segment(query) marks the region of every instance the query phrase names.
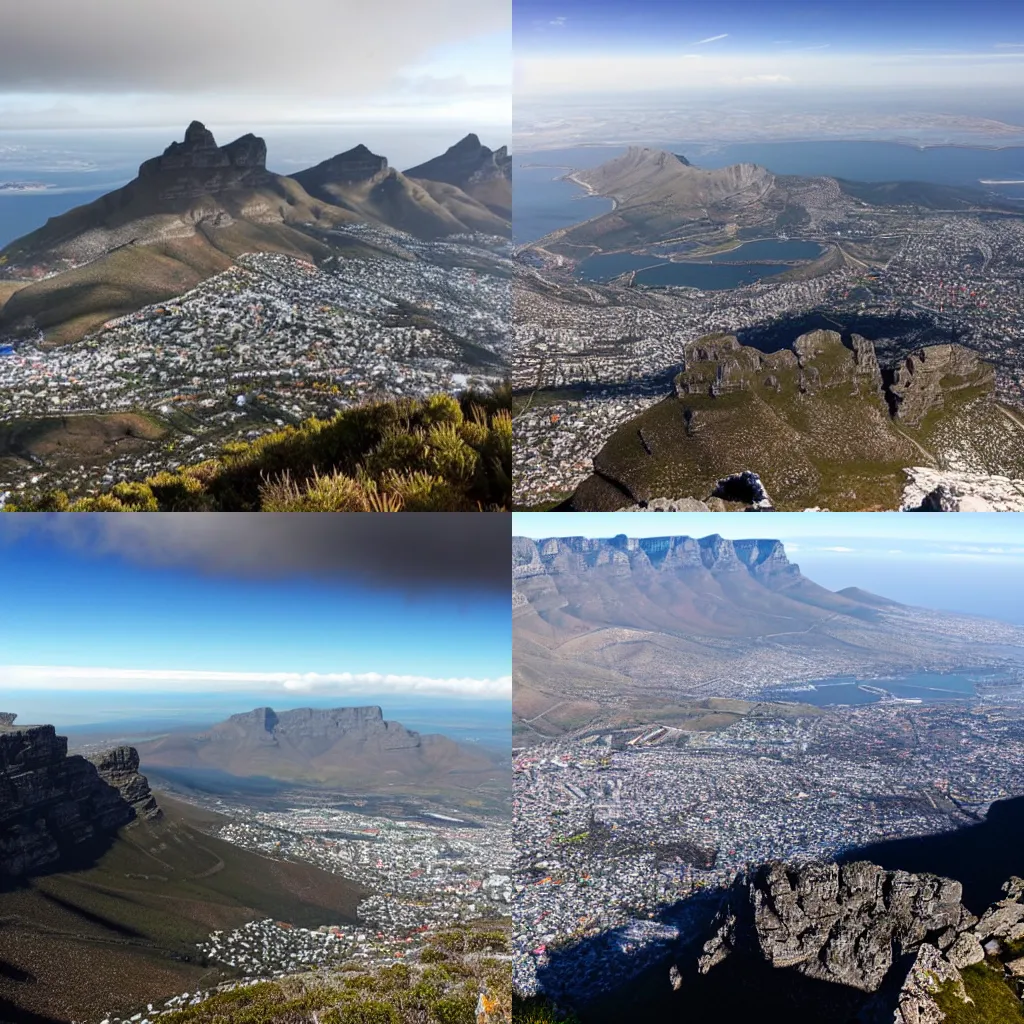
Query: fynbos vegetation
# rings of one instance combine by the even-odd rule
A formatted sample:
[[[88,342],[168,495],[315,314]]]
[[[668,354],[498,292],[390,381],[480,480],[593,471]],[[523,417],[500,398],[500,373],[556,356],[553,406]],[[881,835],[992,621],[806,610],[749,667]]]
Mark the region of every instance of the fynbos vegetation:
[[[81,511],[85,512],[228,511],[314,512],[384,511],[500,511],[508,509],[511,497],[512,426],[509,395],[503,391],[493,395],[466,395],[459,399],[440,393],[422,401],[409,399],[372,403],[345,410],[328,420],[314,418],[249,441],[229,443],[217,458],[135,482],[120,482],[101,494],[74,499],[61,490],[8,502],[4,511]]]

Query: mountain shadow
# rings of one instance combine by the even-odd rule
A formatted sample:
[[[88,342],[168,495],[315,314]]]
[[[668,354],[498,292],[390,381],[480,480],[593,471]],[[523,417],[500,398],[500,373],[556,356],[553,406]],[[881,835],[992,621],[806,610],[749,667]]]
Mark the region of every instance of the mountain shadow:
[[[963,902],[972,913],[979,914],[1002,897],[1002,887],[1007,878],[1024,873],[1024,796],[993,803],[984,821],[950,832],[881,842],[851,849],[838,858],[842,862],[869,860],[889,870],[903,870],[915,873],[931,873],[955,879],[963,884]]]

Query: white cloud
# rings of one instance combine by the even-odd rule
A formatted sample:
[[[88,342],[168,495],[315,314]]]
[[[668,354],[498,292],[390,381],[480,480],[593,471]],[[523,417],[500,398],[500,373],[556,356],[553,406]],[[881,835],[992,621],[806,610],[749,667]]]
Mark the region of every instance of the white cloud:
[[[566,23],[568,19],[564,16],[558,16],[549,21],[548,24],[555,27],[563,27]]]
[[[113,692],[217,692],[267,690],[291,694],[302,693],[329,695],[335,694],[396,693],[504,699],[511,697],[511,676],[492,679],[464,677],[449,678],[383,673],[230,672],[207,670],[145,669],[114,669],[105,667],[8,665],[0,667],[0,690],[96,691]]]
[[[695,41],[694,45],[701,45],[721,40],[728,37],[728,33],[721,34],[706,38],[701,40]]]
[[[827,546],[820,549],[824,551],[843,553],[853,553],[855,549],[843,546]]]
[[[1006,51],[880,54],[844,53],[823,45],[820,49],[788,50],[783,64],[780,48],[766,47],[764,52],[737,53],[708,46],[697,60],[697,55],[668,51],[649,53],[610,48],[585,52],[566,52],[555,47],[531,52],[518,48],[514,56],[514,94],[517,99],[574,94],[608,95],[681,90],[706,93],[718,91],[747,90],[756,85],[786,85],[779,76],[791,78],[794,86],[809,94],[840,91],[869,92],[884,89],[927,90],[1024,90],[1024,49]]]

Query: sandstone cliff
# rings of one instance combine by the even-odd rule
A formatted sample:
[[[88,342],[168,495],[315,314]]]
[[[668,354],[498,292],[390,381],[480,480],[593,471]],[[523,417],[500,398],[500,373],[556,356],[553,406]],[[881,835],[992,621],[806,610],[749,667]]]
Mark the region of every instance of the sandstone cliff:
[[[688,498],[718,509],[719,483],[743,469],[756,474],[779,511],[823,506],[834,511],[881,511],[900,507],[906,466],[981,463],[1014,478],[1024,476],[1024,463],[1016,449],[992,442],[1006,433],[1006,419],[994,400],[994,370],[959,344],[920,348],[894,366],[881,365],[872,342],[856,334],[845,339],[835,330],[815,330],[796,337],[788,348],[765,353],[726,334],[709,335],[684,344],[673,395],[620,425],[593,458],[594,473],[580,484],[564,507],[571,511],[611,511],[664,499],[668,503]]]
[[[1005,896],[977,919],[963,906],[960,882],[938,876],[886,870],[872,863],[788,865],[774,861],[737,880],[729,893],[697,964],[700,975],[707,975],[729,958],[742,978],[744,969],[735,963],[792,970],[845,992],[849,1019],[897,1024],[939,1024],[958,1003],[972,1003],[971,991],[980,979],[968,970],[993,972],[982,977],[1006,983],[1006,1005],[1013,1004],[1016,980],[1024,965],[1014,958],[1017,942],[1024,937],[1024,880],[1014,877],[1004,885]]]
[[[19,877],[59,867],[62,862],[131,822],[139,814],[150,818],[160,813],[144,778],[137,773],[138,759],[133,748],[120,748],[98,759],[98,765],[80,756],[67,754],[67,739],[56,735],[52,725],[17,726],[13,724],[14,715],[4,715],[13,722],[0,725],[0,876]]]

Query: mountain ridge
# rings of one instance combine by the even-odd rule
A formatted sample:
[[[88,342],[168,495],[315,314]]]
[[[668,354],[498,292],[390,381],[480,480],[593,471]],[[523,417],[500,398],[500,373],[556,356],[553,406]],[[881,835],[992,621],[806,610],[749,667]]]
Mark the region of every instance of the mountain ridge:
[[[622,535],[611,538],[513,538],[513,719],[518,735],[526,740],[550,738],[631,713],[649,715],[712,698],[765,700],[773,687],[846,676],[870,678],[915,671],[947,671],[1002,663],[996,635],[1011,643],[1024,642],[1021,627],[915,608],[852,587],[836,593],[805,577],[778,540],[671,537],[631,539]]]
[[[31,280],[0,305],[0,335],[31,335],[41,330],[50,345],[79,339],[112,319],[181,294],[232,266],[237,257],[247,252],[275,252],[315,261],[335,255],[351,244],[329,236],[330,230],[361,222],[399,230],[427,239],[477,232],[494,235],[510,234],[510,222],[454,185],[412,179],[387,166],[386,161],[362,145],[289,177],[266,169],[266,141],[250,132],[220,147],[202,122],[192,121],[180,142],[174,140],[161,154],[143,162],[135,179],[91,202],[50,218],[42,227],[9,243],[0,253],[5,275]]]

